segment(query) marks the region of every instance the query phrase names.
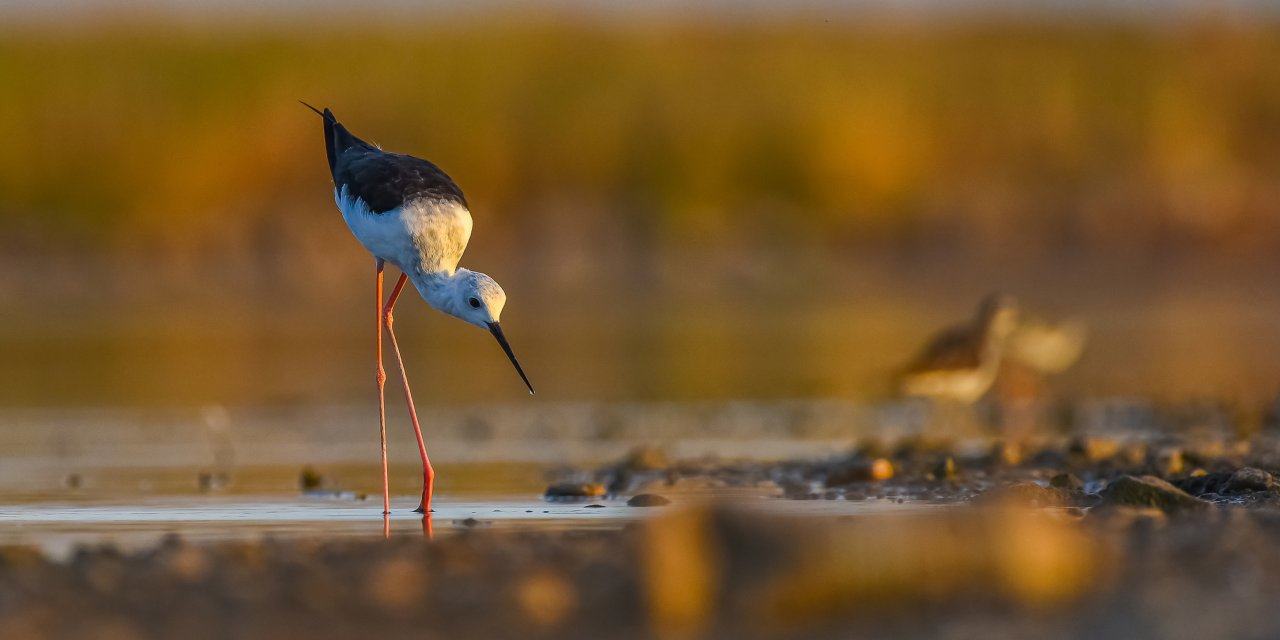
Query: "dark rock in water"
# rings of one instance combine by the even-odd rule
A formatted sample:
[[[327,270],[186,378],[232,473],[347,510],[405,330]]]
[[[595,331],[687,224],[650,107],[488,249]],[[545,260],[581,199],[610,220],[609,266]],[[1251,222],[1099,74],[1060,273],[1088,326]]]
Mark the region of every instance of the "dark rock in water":
[[[664,506],[670,504],[670,500],[663,496],[656,494],[639,494],[627,500],[627,505],[633,507],[645,507]]]
[[[468,527],[474,527],[480,524],[480,521],[473,517],[469,517],[459,522],[462,525]]]
[[[1233,472],[1227,482],[1227,491],[1234,493],[1240,493],[1256,491],[1269,491],[1275,486],[1275,481],[1271,474],[1263,470],[1251,467],[1244,467]]]
[[[314,468],[310,466],[306,466],[301,470],[299,478],[299,485],[302,491],[306,492],[317,491],[324,485],[324,476]]]
[[[589,504],[591,505],[586,505],[585,509],[586,508],[605,508],[605,505],[601,504]]]
[[[1070,473],[1062,473],[1052,477],[1049,482],[1051,487],[1073,491],[1083,491],[1084,487],[1083,481],[1078,477]]]
[[[1054,487],[1046,487],[1030,482],[1016,484],[993,488],[975,497],[973,503],[981,505],[996,505],[1042,507],[1064,507],[1087,506],[1088,496],[1080,492]]]
[[[550,499],[579,498],[586,498],[597,497],[605,495],[606,489],[604,485],[600,483],[558,483],[548,487],[544,493],[544,497]]]
[[[1163,480],[1152,476],[1123,476],[1108,484],[1101,493],[1103,506],[1155,507],[1169,514],[1205,510],[1212,506],[1209,502],[1202,500]]]

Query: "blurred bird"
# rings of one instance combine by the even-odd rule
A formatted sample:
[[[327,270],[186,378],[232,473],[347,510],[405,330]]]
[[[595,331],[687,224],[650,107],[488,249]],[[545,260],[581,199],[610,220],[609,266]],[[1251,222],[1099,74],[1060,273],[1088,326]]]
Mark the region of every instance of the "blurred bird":
[[[987,297],[981,302],[976,316],[968,323],[943,330],[932,339],[924,350],[903,372],[900,381],[900,390],[906,395],[950,400],[970,405],[985,394],[996,377],[1008,338],[1016,328],[1018,315],[1016,302],[1011,296],[996,294]]]
[[[385,373],[382,364],[382,331],[385,327],[397,360],[423,466],[423,490],[418,512],[430,513],[434,478],[393,328],[393,308],[406,282],[410,280],[427,303],[437,310],[489,331],[501,346],[532,395],[534,391],[504,335],[498,320],[507,299],[503,289],[488,275],[457,267],[472,232],[472,220],[464,194],[451,178],[434,164],[412,156],[386,152],[351,134],[327,107],[322,111],[303,103],[322,117],[328,163],[334,183],[337,206],[356,239],[375,257],[377,308],[377,363],[376,370],[382,455],[384,514],[389,513],[389,492],[384,391]],[[383,303],[383,276],[385,264],[390,262],[402,272],[388,299]]]
[[[1080,358],[1087,336],[1087,330],[1083,322],[1072,319],[1055,322],[1023,313],[1017,327],[1009,337],[1005,357],[1009,360],[1026,366],[1040,374],[1056,374],[1064,372]]]

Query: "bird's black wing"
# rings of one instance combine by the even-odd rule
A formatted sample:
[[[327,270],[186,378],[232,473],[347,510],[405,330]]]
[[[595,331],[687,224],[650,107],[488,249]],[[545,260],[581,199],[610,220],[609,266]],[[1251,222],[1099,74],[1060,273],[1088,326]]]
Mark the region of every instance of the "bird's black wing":
[[[427,161],[411,156],[385,152],[357,137],[342,125],[328,108],[321,111],[303,103],[323,117],[327,157],[336,189],[347,187],[347,193],[364,201],[374,213],[383,213],[415,199],[426,198],[456,202],[466,207],[467,203],[461,189],[437,166]]]
[[[971,369],[976,368],[980,365],[981,351],[980,337],[975,336],[972,326],[965,325],[950,328],[937,335],[907,368],[907,373],[917,373],[927,371]]]
[[[351,148],[338,156],[334,172],[335,187],[339,189],[345,186],[349,195],[362,199],[373,213],[382,213],[396,208],[407,202],[419,199],[428,199],[455,202],[467,208],[465,197],[460,189],[447,174],[430,162],[411,156],[385,152],[379,150]]]

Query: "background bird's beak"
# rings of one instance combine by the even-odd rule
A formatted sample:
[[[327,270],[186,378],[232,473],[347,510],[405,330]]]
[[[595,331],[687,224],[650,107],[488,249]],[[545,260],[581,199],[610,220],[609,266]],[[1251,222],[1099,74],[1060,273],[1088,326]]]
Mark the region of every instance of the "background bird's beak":
[[[488,323],[488,327],[511,361],[520,376],[528,388],[531,395],[535,393],[531,384],[522,369],[507,340],[504,335],[500,326],[497,322]]]

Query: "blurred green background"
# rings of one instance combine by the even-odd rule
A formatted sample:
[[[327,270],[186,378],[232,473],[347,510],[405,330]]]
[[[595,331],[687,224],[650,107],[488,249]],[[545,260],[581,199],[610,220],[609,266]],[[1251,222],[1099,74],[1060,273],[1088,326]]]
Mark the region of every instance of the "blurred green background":
[[[974,3],[962,11],[922,2],[900,12],[882,4],[811,4],[789,11],[717,4],[699,11],[558,4],[543,10],[511,5],[364,8],[228,5],[220,10],[65,3],[0,7],[0,406],[263,405],[368,401],[372,394],[372,260],[350,236],[334,207],[318,119],[296,101],[330,106],[354,132],[387,148],[433,159],[459,182],[471,201],[477,227],[463,265],[492,274],[508,289],[507,332],[543,399],[580,401],[883,396],[893,373],[934,329],[968,316],[981,294],[1004,289],[1047,316],[1083,318],[1093,331],[1082,363],[1055,383],[1063,394],[1264,399],[1280,389],[1280,22],[1266,4],[1170,5],[1148,14],[1099,1],[1084,9]],[[415,296],[397,314],[411,375],[424,403],[522,402],[520,383],[488,336],[430,311]]]

